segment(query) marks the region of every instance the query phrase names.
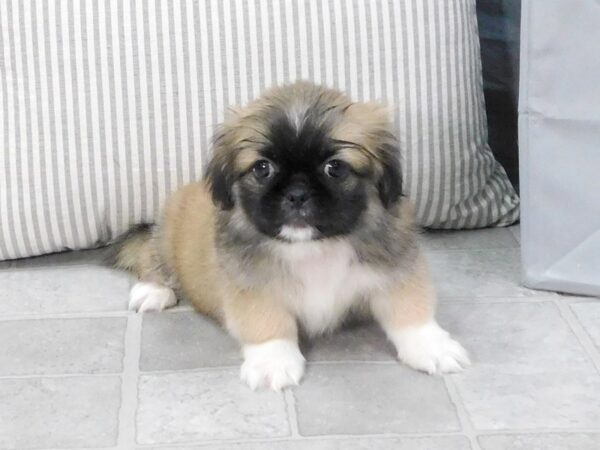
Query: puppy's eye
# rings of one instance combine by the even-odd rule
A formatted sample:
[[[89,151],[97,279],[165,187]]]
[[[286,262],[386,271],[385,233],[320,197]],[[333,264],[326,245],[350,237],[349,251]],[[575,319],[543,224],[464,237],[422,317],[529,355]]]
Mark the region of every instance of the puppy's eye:
[[[340,179],[346,177],[350,171],[348,164],[340,160],[330,160],[325,164],[324,169],[326,175],[332,178]]]
[[[253,167],[252,170],[255,176],[260,179],[265,179],[269,177],[273,174],[274,170],[272,163],[267,160],[262,159],[256,162]]]

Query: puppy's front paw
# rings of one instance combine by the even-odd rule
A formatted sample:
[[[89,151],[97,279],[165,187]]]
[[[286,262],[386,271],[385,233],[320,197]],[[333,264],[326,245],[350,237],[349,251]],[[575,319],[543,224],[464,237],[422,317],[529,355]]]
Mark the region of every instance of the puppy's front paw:
[[[304,372],[305,360],[296,343],[288,340],[271,340],[261,344],[253,345],[245,345],[243,350],[245,359],[241,367],[241,379],[253,390],[259,387],[268,387],[277,391],[289,386],[298,384]]]
[[[412,368],[431,374],[437,374],[459,372],[469,365],[470,361],[466,350],[433,320],[424,325],[416,327],[408,327],[392,332],[390,336],[396,347],[399,359]]]
[[[137,282],[130,291],[129,309],[139,312],[154,311],[159,311],[175,305],[177,301],[175,294],[172,289],[153,282]]]

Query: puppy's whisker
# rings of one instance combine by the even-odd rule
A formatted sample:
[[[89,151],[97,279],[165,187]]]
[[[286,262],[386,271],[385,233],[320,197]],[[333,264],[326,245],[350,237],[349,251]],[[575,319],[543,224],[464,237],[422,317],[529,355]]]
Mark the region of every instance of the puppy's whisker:
[[[336,148],[337,146],[336,150],[338,150],[344,148],[353,148],[361,150],[366,151],[366,148],[362,145],[354,142],[336,139],[334,139],[333,141],[332,139],[332,143]]]
[[[322,111],[322,114],[325,114],[335,109],[339,108],[339,105],[334,105],[327,108]]]
[[[248,125],[241,124],[237,125],[238,128],[242,128],[250,130],[258,134],[263,137],[268,141],[270,141],[270,139],[268,135],[254,127]]]
[[[238,142],[241,143],[251,143],[261,145],[267,145],[268,143],[267,141],[263,141],[251,139],[249,138],[245,138]]]

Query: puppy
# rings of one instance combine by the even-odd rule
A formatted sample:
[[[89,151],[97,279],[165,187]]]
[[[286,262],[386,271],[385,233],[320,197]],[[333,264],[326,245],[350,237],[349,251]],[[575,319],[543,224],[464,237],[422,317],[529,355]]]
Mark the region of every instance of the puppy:
[[[133,271],[140,278],[130,293],[130,308],[138,311],[161,310],[175,304],[178,295],[188,298],[199,312],[217,320],[241,343],[244,359],[240,376],[252,389],[263,386],[277,390],[298,383],[303,375],[305,360],[298,347],[299,330],[312,337],[333,329],[351,314],[375,318],[395,346],[399,359],[409,366],[431,374],[458,371],[470,363],[466,352],[434,319],[435,296],[424,257],[419,248],[410,205],[403,196],[398,147],[391,130],[387,109],[376,103],[354,103],[338,91],[303,82],[272,89],[242,109],[233,111],[216,133],[213,143],[214,154],[203,181],[184,186],[168,200],[161,223],[131,232],[118,249],[117,266]]]

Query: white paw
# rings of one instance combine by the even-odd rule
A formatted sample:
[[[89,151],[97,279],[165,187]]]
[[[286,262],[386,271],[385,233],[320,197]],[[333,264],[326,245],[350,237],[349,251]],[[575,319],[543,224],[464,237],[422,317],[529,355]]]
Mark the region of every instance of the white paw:
[[[153,282],[137,282],[130,291],[129,300],[129,310],[134,310],[138,312],[155,311],[159,311],[175,305],[177,301],[175,294],[172,289]]]
[[[391,332],[390,337],[397,349],[399,359],[412,368],[431,374],[437,374],[459,372],[469,365],[470,361],[466,350],[433,320],[424,325],[417,327],[409,327]]]
[[[259,387],[268,387],[277,391],[289,386],[298,384],[304,372],[305,360],[296,343],[288,340],[271,340],[264,343],[255,345],[245,345],[243,349],[244,361],[241,367],[241,379],[253,390]]]

